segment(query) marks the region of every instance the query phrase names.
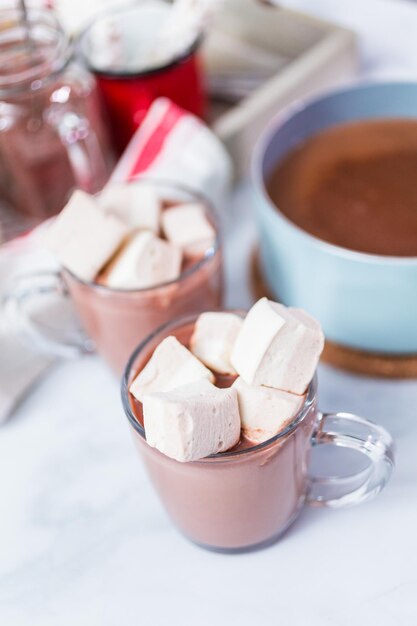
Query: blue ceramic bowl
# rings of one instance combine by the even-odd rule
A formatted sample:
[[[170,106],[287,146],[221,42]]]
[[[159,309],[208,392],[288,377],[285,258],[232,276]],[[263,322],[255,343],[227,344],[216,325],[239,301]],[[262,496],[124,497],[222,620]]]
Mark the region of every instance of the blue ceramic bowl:
[[[301,142],[322,130],[338,124],[357,120],[383,118],[417,118],[417,83],[379,83],[355,86],[320,97],[301,106],[293,106],[288,114],[279,115],[274,119],[257,145],[252,164],[256,198],[256,209],[261,241],[260,257],[263,274],[271,293],[284,304],[304,308],[320,321],[328,339],[343,346],[390,354],[417,354],[417,257],[390,257],[358,252],[339,247],[323,241],[302,230],[283,215],[270,199],[266,190],[265,181],[275,166],[287,153]]]

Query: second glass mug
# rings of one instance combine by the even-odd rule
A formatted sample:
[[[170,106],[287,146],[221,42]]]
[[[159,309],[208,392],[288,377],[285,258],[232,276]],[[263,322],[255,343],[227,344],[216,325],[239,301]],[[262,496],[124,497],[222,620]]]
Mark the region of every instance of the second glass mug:
[[[45,272],[22,276],[14,288],[5,298],[4,310],[9,322],[27,342],[39,351],[64,357],[68,357],[96,350],[110,365],[117,374],[121,374],[133,348],[158,326],[177,316],[220,307],[222,302],[223,282],[221,241],[218,219],[215,210],[208,201],[196,192],[172,183],[141,179],[147,183],[152,182],[157,186],[160,197],[169,201],[204,202],[208,218],[216,229],[216,238],[214,244],[201,259],[183,271],[177,279],[150,288],[126,290],[110,288],[95,282],[85,282],[64,268],[57,272]],[[76,313],[86,332],[70,337],[55,338],[30,316],[31,304],[52,293],[71,298]],[[129,184],[142,184],[140,180]]]
[[[129,386],[135,376],[144,366],[159,343],[170,334],[185,344],[189,342],[197,316],[193,315],[175,320],[158,329],[139,345],[128,362],[122,384],[122,401],[131,429],[134,442],[157,492],[172,521],[187,538],[205,548],[223,552],[237,552],[262,547],[276,541],[294,521],[305,504],[336,508],[359,503],[374,497],[388,481],[394,464],[394,446],[390,434],[383,428],[361,417],[346,413],[322,414],[317,407],[317,377],[310,383],[303,406],[285,430],[266,441],[252,447],[213,455],[198,461],[182,463],[168,457],[148,445],[138,410],[139,405],[129,393]],[[310,457],[313,446],[328,445],[350,449],[364,456],[368,465],[343,476],[311,476],[309,470]]]

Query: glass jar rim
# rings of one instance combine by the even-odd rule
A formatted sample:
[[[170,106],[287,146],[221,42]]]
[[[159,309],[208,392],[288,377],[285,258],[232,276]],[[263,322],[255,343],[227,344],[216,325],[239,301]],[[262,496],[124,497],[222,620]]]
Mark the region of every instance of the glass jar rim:
[[[43,42],[44,48],[42,57],[28,67],[22,69],[17,67],[16,71],[9,74],[3,74],[0,70],[0,94],[7,95],[29,90],[34,92],[41,89],[66,67],[72,56],[72,46],[69,39],[57,18],[52,11],[45,8],[27,8],[27,18],[30,28],[27,32],[20,8],[13,8],[0,8],[0,61],[7,51],[8,40],[14,32],[16,36],[15,41],[11,40],[12,45],[19,41],[23,43],[32,32],[33,39],[27,39],[27,47],[33,46],[39,49]],[[47,35],[50,39],[46,41],[39,40]]]
[[[122,404],[128,421],[137,434],[146,442],[145,430],[134,415],[129,401],[131,378],[134,365],[138,357],[158,335],[168,336],[171,331],[195,322],[200,313],[178,317],[158,327],[139,344],[132,354],[127,364],[122,378],[121,389]],[[317,374],[315,374],[307,389],[303,404],[297,413],[285,429],[265,441],[241,450],[229,451],[213,454],[192,463],[209,463],[223,462],[233,458],[241,458],[260,451],[281,440],[294,431],[305,419],[315,402],[317,393]],[[244,316],[246,311],[231,309],[221,309],[222,312],[235,313]]]

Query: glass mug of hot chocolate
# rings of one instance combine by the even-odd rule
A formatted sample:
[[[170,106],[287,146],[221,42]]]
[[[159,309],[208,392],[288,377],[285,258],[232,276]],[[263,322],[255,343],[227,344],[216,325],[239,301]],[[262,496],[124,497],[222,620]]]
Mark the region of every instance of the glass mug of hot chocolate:
[[[174,523],[185,536],[202,547],[225,552],[234,552],[265,546],[280,537],[296,518],[306,503],[326,507],[340,507],[365,501],[376,495],[388,481],[394,464],[393,441],[385,429],[363,418],[346,413],[322,414],[317,407],[317,381],[315,369],[325,342],[319,324],[302,310],[289,308],[262,297],[246,315],[240,312],[209,312],[177,319],[158,329],[137,348],[127,365],[122,385],[122,399],[135,444],[163,504]],[[311,476],[309,466],[312,448],[321,445],[347,448],[363,454],[369,464],[342,476]]]
[[[44,227],[43,243],[55,255],[61,266],[57,273],[46,273],[24,276],[5,300],[5,311],[9,320],[24,338],[41,351],[66,357],[96,350],[118,374],[122,373],[125,364],[135,346],[157,327],[174,317],[221,306],[223,285],[221,244],[217,217],[214,207],[197,193],[178,185],[141,179],[137,182],[108,185],[99,196],[92,196],[76,190],[63,212]],[[69,297],[77,316],[86,332],[71,332],[65,328],[49,333],[47,311],[43,327],[31,314],[34,303],[52,294]]]

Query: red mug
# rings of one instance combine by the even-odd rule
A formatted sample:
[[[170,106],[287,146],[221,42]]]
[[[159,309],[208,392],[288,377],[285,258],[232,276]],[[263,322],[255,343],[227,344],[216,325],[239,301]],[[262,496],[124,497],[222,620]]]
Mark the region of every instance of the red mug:
[[[169,4],[154,7],[145,3],[103,14],[95,19],[80,36],[79,51],[84,62],[95,76],[104,107],[107,112],[114,149],[121,153],[144,118],[153,101],[159,97],[167,97],[184,109],[200,117],[205,113],[205,96],[198,53],[201,40],[200,35],[185,49],[165,63],[138,70],[123,67],[123,63],[118,63],[117,67],[112,68],[110,64],[98,63],[93,54],[93,42],[94,34],[106,21],[116,28],[125,46],[134,50],[141,37],[149,41],[150,33],[155,32],[160,25],[161,20],[170,10]]]

